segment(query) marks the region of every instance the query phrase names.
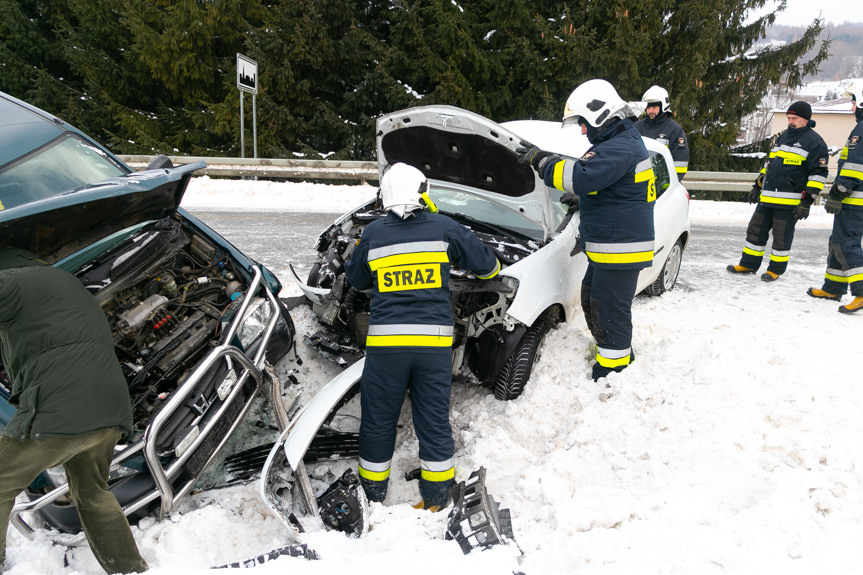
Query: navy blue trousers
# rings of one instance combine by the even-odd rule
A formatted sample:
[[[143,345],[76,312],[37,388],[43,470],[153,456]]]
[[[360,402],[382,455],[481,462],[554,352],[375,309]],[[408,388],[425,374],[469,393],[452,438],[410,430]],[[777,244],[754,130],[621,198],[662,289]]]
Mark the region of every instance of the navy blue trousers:
[[[454,456],[454,444],[449,417],[450,397],[452,374],[452,348],[419,348],[367,347],[365,365],[361,382],[361,405],[362,413],[359,440],[359,456],[369,462],[385,462],[392,458],[397,432],[397,423],[406,392],[410,389],[414,428],[419,442],[419,456],[421,460],[435,462],[446,461]]]
[[[581,294],[582,306],[588,326],[597,344],[597,362],[593,368],[593,378],[597,379],[615,371],[619,371],[626,367],[631,360],[631,350],[632,328],[631,307],[640,270],[615,270],[596,268],[589,263],[582,285]]]
[[[767,270],[779,275],[786,271],[795,230],[796,220],[793,216],[793,209],[769,207],[759,203],[752,216],[747,229],[746,242],[739,265],[755,270],[759,268],[762,262],[771,228],[773,235],[773,239],[769,264]]]
[[[828,261],[823,290],[833,294],[842,295],[850,289],[850,293],[855,296],[863,296],[863,248],[860,244],[863,240],[863,208],[851,208],[844,206],[834,217],[834,223],[828,245]]]

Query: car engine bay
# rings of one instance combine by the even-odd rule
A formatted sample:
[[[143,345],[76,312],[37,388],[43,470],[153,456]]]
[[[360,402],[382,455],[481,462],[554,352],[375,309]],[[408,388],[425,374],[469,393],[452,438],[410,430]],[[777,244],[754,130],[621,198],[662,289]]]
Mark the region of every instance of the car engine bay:
[[[223,321],[228,321],[233,301],[245,292],[248,286],[228,255],[175,221],[166,219],[141,229],[124,242],[83,266],[76,275],[99,302],[111,326],[117,355],[128,383],[132,403],[135,432],[143,432],[151,418],[186,374],[215,343]],[[202,403],[197,407],[201,410],[206,406]]]
[[[368,327],[370,295],[349,285],[344,267],[366,226],[373,221],[386,215],[386,211],[371,201],[347,217],[336,222],[320,235],[315,246],[319,257],[309,273],[308,286],[330,290],[327,296],[312,304],[313,310],[327,329],[309,336],[309,342],[323,353],[343,365],[351,364],[363,355],[363,344]],[[488,383],[498,366],[482,366],[480,359],[472,356],[480,337],[498,340],[506,333],[517,332],[519,325],[505,314],[517,288],[517,279],[501,276],[489,280],[479,280],[469,272],[452,268],[449,279],[455,322],[455,337],[453,347],[454,372],[456,376]],[[538,243],[523,241],[504,235],[505,231],[455,214],[446,214],[473,231],[497,256],[503,269],[523,259],[541,247]]]

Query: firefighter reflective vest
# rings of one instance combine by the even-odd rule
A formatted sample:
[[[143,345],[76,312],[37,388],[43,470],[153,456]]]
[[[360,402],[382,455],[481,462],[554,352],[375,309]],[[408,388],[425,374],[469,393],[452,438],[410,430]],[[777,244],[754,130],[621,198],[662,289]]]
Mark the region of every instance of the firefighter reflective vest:
[[[650,158],[639,133],[634,129],[630,120],[626,119],[613,124],[598,135],[593,146],[579,159],[563,159],[545,166],[543,176],[546,184],[579,195],[580,215],[579,231],[583,249],[593,266],[610,269],[642,269],[652,265],[654,250],[654,229],[653,210],[656,193],[655,179]]]
[[[822,138],[810,126],[800,128],[790,128],[780,134],[775,141],[770,152],[768,160],[762,172],[765,176],[759,202],[768,206],[791,209],[799,204],[804,192],[816,197],[823,189],[828,173],[828,149]]]
[[[404,220],[392,213],[367,225],[346,267],[347,278],[356,289],[372,289],[370,324],[366,346],[393,346],[446,347],[452,345],[454,324],[448,280],[451,266],[475,272],[480,279],[489,279],[498,273],[500,265],[494,253],[473,233],[447,216],[419,211]]]

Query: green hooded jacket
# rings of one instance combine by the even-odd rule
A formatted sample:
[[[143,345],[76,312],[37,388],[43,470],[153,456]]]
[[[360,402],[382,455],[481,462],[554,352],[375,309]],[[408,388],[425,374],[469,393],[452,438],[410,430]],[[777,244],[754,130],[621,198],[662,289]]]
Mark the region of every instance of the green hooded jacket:
[[[112,335],[106,317],[93,297],[72,274],[44,263],[27,251],[15,248],[0,249],[0,352],[12,387],[10,402],[17,410],[3,432],[7,437],[18,440],[70,436],[106,428],[119,428],[127,439],[131,433],[132,415],[128,388],[114,351]]]

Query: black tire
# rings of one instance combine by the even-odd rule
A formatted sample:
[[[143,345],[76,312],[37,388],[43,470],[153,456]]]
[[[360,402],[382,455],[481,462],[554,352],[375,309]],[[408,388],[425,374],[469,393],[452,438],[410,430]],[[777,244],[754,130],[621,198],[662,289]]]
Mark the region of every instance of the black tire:
[[[682,240],[679,238],[671,249],[660,273],[656,280],[644,290],[649,296],[659,296],[666,292],[674,288],[677,281],[682,260],[683,248]]]
[[[494,388],[494,395],[496,399],[506,401],[515,399],[522,394],[530,376],[535,361],[539,359],[541,345],[548,331],[561,320],[557,309],[552,309],[540,316],[526,332],[504,365],[495,381]]]
[[[319,273],[321,265],[319,262],[312,265],[307,281],[307,285],[314,287],[319,287],[320,275]]]

